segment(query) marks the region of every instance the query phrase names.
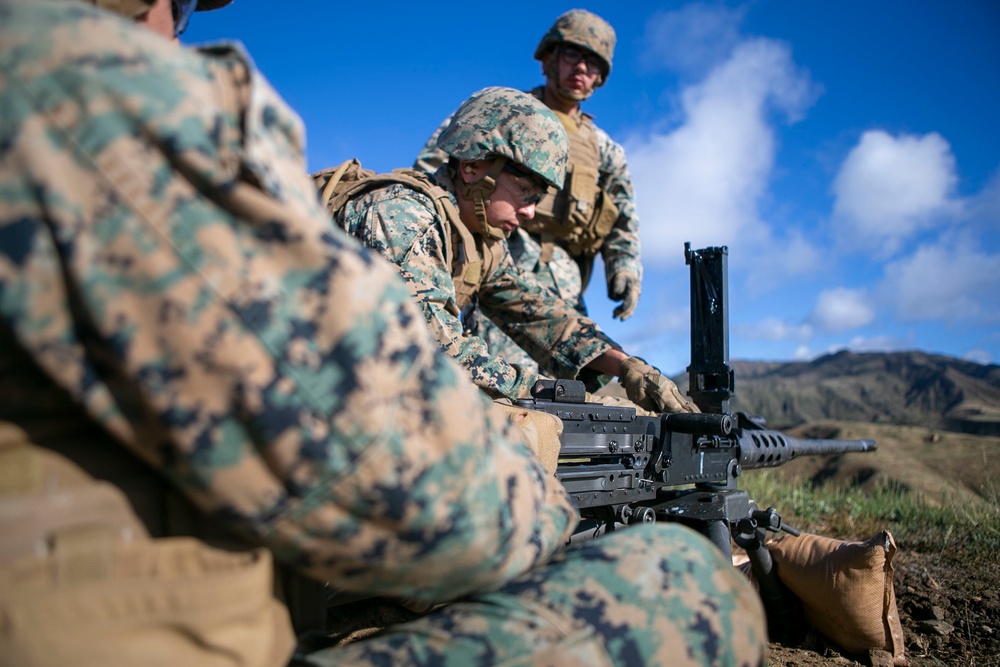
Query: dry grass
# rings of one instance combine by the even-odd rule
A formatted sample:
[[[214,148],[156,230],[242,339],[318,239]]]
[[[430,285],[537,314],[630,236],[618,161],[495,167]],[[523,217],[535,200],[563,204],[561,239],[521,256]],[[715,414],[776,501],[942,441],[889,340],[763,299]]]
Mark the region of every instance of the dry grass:
[[[1000,586],[1000,568],[996,568],[996,555],[1000,550],[1000,486],[994,485],[982,490],[985,495],[981,502],[952,502],[946,497],[940,502],[929,502],[921,492],[902,487],[888,480],[879,480],[866,489],[834,482],[817,485],[805,480],[787,479],[770,470],[748,472],[743,481],[743,488],[763,507],[776,507],[786,522],[803,531],[849,540],[863,540],[883,529],[891,531],[900,549],[928,554],[937,554],[981,572],[980,585],[987,588]]]

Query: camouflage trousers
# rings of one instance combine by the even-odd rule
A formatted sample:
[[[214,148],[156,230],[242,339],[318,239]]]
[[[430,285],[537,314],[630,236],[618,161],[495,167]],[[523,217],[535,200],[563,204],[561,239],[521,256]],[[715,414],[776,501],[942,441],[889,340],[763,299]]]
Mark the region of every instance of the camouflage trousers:
[[[462,667],[481,665],[578,665],[582,666],[641,665],[756,667],[765,663],[767,640],[763,610],[758,597],[744,577],[705,538],[680,525],[660,523],[630,527],[569,548],[552,561],[513,580],[498,591],[470,596],[408,623],[385,629],[382,633],[346,646],[315,652],[305,661],[311,665],[436,665]]]
[[[555,245],[551,259],[544,263],[540,262],[542,249],[540,244],[526,232],[518,228],[511,236],[508,243],[512,258],[520,270],[534,273],[542,284],[553,290],[569,303],[575,304],[582,315],[587,313],[582,297],[582,281],[579,266],[563,247]],[[477,309],[473,313],[470,331],[486,342],[490,353],[524,369],[531,374],[540,375],[538,364],[515,342],[481,312]]]

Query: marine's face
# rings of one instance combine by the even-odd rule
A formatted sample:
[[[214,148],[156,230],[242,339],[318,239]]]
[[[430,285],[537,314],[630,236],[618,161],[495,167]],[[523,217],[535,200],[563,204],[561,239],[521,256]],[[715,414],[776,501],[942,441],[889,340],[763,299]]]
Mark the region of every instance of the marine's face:
[[[530,220],[534,217],[536,205],[548,188],[543,182],[514,164],[506,163],[497,177],[495,189],[487,198],[486,213],[487,224],[508,234],[515,230],[524,220]],[[460,168],[461,179],[470,184],[480,181],[489,173],[493,160],[481,160],[474,162],[462,162]],[[467,199],[459,198],[459,207],[462,220],[471,231],[483,232],[472,202]]]
[[[534,219],[535,208],[546,188],[526,174],[517,174],[511,169],[505,168],[498,177],[496,188],[486,209],[487,221],[490,226],[500,229],[507,235],[514,231],[523,221]]]
[[[176,40],[174,18],[170,0],[157,0],[148,11],[135,18],[135,22],[148,28],[171,40]]]
[[[593,92],[600,78],[600,59],[594,54],[586,50],[570,45],[561,45],[555,52],[555,59],[557,67],[552,69],[548,76],[547,84],[555,88],[555,92],[565,98],[581,101],[587,99]]]

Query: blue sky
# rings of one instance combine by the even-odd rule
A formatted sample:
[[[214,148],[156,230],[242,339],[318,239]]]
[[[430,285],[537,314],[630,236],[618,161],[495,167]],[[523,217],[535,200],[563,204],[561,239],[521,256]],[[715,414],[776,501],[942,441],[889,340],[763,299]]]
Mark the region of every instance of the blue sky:
[[[672,374],[683,370],[689,359],[688,277],[682,247],[729,246],[731,351],[732,359],[804,361],[834,350],[882,351],[913,349],[1000,364],[1000,3],[993,0],[883,0],[826,2],[760,1],[741,3],[592,2],[585,4],[512,0],[502,3],[353,3],[297,1],[280,6],[258,0],[238,0],[228,9],[196,16],[183,40],[191,44],[231,37],[244,43],[269,81],[302,117],[307,127],[310,170],[325,168],[353,156],[379,172],[408,165],[436,125],[473,91],[492,84],[528,89],[543,80],[531,53],[560,12],[582,6],[606,18],[617,30],[618,42],[611,78],[584,106],[602,128],[625,146],[637,191],[645,273],[640,307],[625,324],[613,320],[600,273],[586,296],[592,317],[625,347]]]

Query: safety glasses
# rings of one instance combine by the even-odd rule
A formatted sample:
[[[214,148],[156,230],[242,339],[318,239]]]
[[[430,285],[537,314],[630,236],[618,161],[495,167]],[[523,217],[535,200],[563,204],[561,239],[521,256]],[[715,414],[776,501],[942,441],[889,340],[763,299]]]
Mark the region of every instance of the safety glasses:
[[[543,195],[547,190],[547,185],[539,181],[536,177],[512,164],[508,162],[503,166],[501,171],[506,173],[512,176],[516,179],[514,184],[517,188],[522,199],[523,205],[537,205],[540,201]]]
[[[595,74],[600,74],[603,68],[603,61],[595,54],[587,53],[573,46],[564,45],[559,48],[559,56],[564,63],[573,67],[584,59],[587,72],[592,75]]]

